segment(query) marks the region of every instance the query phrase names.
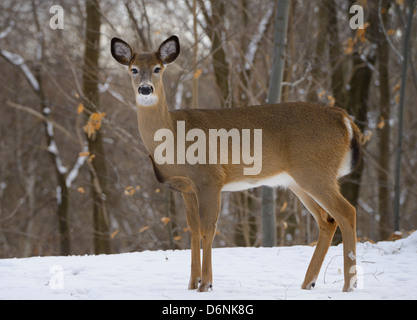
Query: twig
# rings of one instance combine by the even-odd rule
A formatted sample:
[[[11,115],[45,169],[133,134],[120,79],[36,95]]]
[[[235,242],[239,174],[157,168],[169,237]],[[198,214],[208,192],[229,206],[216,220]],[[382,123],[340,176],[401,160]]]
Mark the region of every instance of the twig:
[[[382,19],[381,12],[382,4],[382,0],[379,0],[378,11],[378,16],[381,27],[382,30],[385,36],[388,43],[394,52],[399,58],[401,62],[402,62],[404,58],[401,54],[395,47],[391,41],[391,40],[387,33]],[[387,12],[384,14],[388,14]]]
[[[334,260],[338,257],[342,257],[342,255],[335,255],[335,257],[334,255],[328,264],[327,264],[324,274],[324,278],[323,280],[325,285],[326,281],[326,276],[327,270],[329,266],[333,261]]]
[[[9,101],[7,101],[6,104],[7,106],[15,108],[19,110],[24,111],[42,120],[43,121],[51,123],[53,127],[57,129],[63,133],[70,139],[75,142],[79,143],[79,141],[73,137],[73,135],[66,129],[65,128],[49,118],[48,118],[41,113],[32,109],[32,108],[19,104]],[[85,145],[81,144],[79,145],[83,146]]]

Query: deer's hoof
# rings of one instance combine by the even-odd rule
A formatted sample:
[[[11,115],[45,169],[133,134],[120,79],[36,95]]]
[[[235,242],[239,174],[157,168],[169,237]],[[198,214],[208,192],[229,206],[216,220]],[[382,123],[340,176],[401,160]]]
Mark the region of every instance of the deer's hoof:
[[[193,290],[198,289],[199,286],[199,282],[200,284],[201,282],[200,278],[195,278],[197,279],[191,279],[189,283],[188,290]]]
[[[310,290],[315,287],[315,280],[311,281],[313,282],[307,283],[303,283],[301,288],[305,290]]]
[[[212,290],[212,285],[209,281],[208,283],[201,283],[197,291],[200,292],[209,292],[207,291]]]

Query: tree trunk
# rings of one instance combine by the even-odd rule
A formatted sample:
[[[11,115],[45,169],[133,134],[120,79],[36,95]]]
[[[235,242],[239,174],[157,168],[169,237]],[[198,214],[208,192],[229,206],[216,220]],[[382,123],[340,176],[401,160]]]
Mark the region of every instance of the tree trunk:
[[[351,78],[349,96],[346,106],[347,111],[354,116],[356,123],[362,132],[363,132],[366,127],[367,120],[368,104],[369,92],[372,76],[372,71],[361,59],[359,53],[354,53],[352,57],[353,61],[353,68],[355,71]],[[345,178],[343,180],[342,189],[342,193],[351,204],[356,207],[358,203],[359,192],[360,188],[360,182],[364,166],[363,161],[362,160],[355,171]],[[374,56],[367,56],[369,63],[374,64],[376,57]]]
[[[226,54],[223,47],[222,40],[222,34],[225,32],[222,28],[224,22],[225,10],[225,6],[223,0],[211,0],[212,15],[210,21],[210,32],[209,34],[211,39],[212,45],[213,65],[216,82],[217,85],[220,90],[223,101],[223,105],[225,108],[228,104],[229,94],[231,95],[229,91],[229,65],[226,59]]]
[[[56,192],[57,212],[59,230],[60,246],[60,255],[65,256],[70,255],[71,251],[71,245],[69,221],[68,211],[69,203],[69,191],[66,182],[67,173],[59,169],[59,164],[57,160],[58,154],[48,148],[48,149],[55,171],[57,183]],[[36,63],[34,67],[34,74],[39,86],[38,90],[34,90],[38,96],[41,111],[46,120],[50,118],[50,109],[46,99],[43,83],[42,70],[42,66],[44,58],[43,49],[45,47],[44,42],[44,37],[39,20],[36,7],[32,1],[32,7],[34,19],[38,34],[38,38]],[[48,147],[53,145],[57,148],[54,135],[53,127],[49,121],[45,120],[43,122],[45,131],[45,135]]]
[[[307,94],[307,102],[318,102],[317,88],[323,89],[325,86],[322,82],[324,78],[322,70],[323,61],[323,57],[325,53],[327,38],[328,21],[326,12],[327,8],[324,6],[324,2],[319,4],[318,23],[318,29],[315,43],[316,47],[315,50],[315,54],[313,57],[311,73],[312,79],[312,83]]]
[[[100,130],[96,130],[94,134],[87,136],[89,151],[94,157],[90,170],[92,186],[93,202],[94,243],[95,254],[110,253],[110,229],[109,225],[106,201],[107,177],[107,172],[102,139],[102,134]],[[99,107],[98,78],[99,70],[100,30],[101,23],[100,18],[99,4],[97,0],[88,0],[86,3],[86,17],[87,15],[83,77],[83,86],[85,113],[87,117],[94,113],[98,113]]]
[[[274,39],[273,62],[269,87],[268,99],[268,103],[272,104],[281,102],[281,85],[283,77],[285,61],[285,56],[286,42],[288,23],[288,17],[290,1],[288,0],[279,0],[277,6],[276,17],[274,31]],[[276,226],[275,203],[275,190],[268,187],[263,187],[262,192],[262,217],[263,239],[263,247],[271,247],[276,245]]]
[[[342,55],[342,47],[340,44],[339,38],[337,14],[336,5],[334,0],[326,0],[327,3],[325,5],[328,18],[329,42],[329,57],[331,69],[331,85],[333,96],[336,101],[336,105],[338,105],[344,101],[344,78],[343,64],[340,58]]]
[[[345,108],[349,114],[353,116],[357,125],[362,132],[367,128],[368,103],[373,72],[373,65],[375,64],[377,51],[372,48],[365,57],[365,60],[360,56],[364,54],[355,50],[352,55],[352,67],[353,73],[350,80],[349,89],[344,96],[344,102],[340,105]],[[357,209],[359,196],[361,180],[365,162],[361,161],[355,171],[342,179],[341,188],[342,195]],[[378,29],[378,14],[377,10],[370,10],[369,23],[369,27],[366,31],[366,38],[373,43]],[[337,230],[332,243],[339,243],[341,240],[341,233]],[[351,5],[356,3],[352,0]]]
[[[380,120],[382,124],[379,128],[378,133],[379,139],[378,143],[379,153],[378,162],[379,166],[378,171],[378,212],[380,216],[379,227],[379,233],[380,239],[387,239],[392,231],[392,211],[389,182],[390,164],[390,127],[389,123],[390,115],[390,97],[389,74],[388,63],[389,65],[389,44],[382,30],[379,28],[376,40],[378,56],[379,86],[380,97],[379,101],[380,113]],[[388,12],[391,2],[386,0],[382,4],[385,13],[381,13],[384,25],[386,25]]]
[[[401,77],[400,98],[398,110],[398,129],[396,151],[395,174],[394,203],[394,227],[395,231],[400,230],[400,210],[401,205],[400,201],[401,195],[401,170],[403,138],[404,107],[407,79],[408,59],[409,55],[411,30],[415,4],[416,6],[416,0],[410,0],[407,2],[409,9],[405,30],[405,34],[403,43],[402,66]]]
[[[66,179],[65,175],[57,173],[58,182],[57,191],[57,206],[58,204],[57,212],[59,225],[60,241],[60,254],[65,256],[71,254],[70,239],[70,233],[68,217],[69,197],[69,192],[68,188],[66,184]]]
[[[355,122],[363,133],[367,126],[368,101],[373,69],[372,71],[370,65],[374,66],[376,59],[376,51],[371,49],[365,58],[367,62],[363,61],[361,58],[361,53],[355,51],[352,55],[352,67],[353,73],[349,85],[350,89],[346,94],[345,102],[344,106],[349,113],[354,116]],[[355,171],[347,177],[343,179],[342,192],[345,197],[353,206],[357,207],[359,194],[361,177],[364,167],[363,161],[362,160]],[[378,27],[378,21],[377,10],[372,10],[369,19],[370,26],[366,31],[366,35],[369,41],[373,42],[377,33]]]
[[[194,38],[193,59],[192,61],[193,65],[193,73],[192,94],[192,108],[194,109],[198,109],[198,80],[199,76],[197,73],[198,67],[197,69],[198,55],[198,34],[197,7],[197,0],[193,0],[193,28]]]

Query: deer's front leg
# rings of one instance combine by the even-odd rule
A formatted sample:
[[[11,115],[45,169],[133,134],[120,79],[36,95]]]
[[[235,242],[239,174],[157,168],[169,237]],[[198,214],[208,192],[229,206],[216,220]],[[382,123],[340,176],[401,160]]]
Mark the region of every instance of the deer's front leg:
[[[211,288],[213,283],[212,268],[212,245],[216,230],[216,225],[220,208],[220,191],[216,189],[207,188],[198,194],[200,224],[200,230],[202,241],[203,254],[202,279],[198,291],[201,292],[206,292]]]
[[[197,289],[199,284],[201,280],[201,264],[200,253],[201,241],[199,231],[197,233],[191,232],[191,274],[188,288],[189,290],[193,290]]]
[[[191,236],[191,274],[188,289],[191,290],[197,289],[199,284],[201,280],[201,265],[200,250],[201,246],[200,227],[200,220],[198,208],[198,204],[196,196],[193,192],[187,193],[182,193],[182,194],[185,205],[187,218],[187,222]]]
[[[198,289],[198,292],[207,292],[211,288],[213,283],[212,268],[212,244],[214,237],[215,231],[215,227],[208,229],[203,233],[202,237],[203,257],[202,276],[202,280]]]

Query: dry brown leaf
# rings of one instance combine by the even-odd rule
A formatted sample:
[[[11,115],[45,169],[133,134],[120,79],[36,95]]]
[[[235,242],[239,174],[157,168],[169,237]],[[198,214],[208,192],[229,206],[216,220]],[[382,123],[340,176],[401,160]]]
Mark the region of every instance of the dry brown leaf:
[[[86,125],[83,129],[87,134],[88,138],[90,138],[94,135],[96,131],[100,129],[102,125],[102,122],[103,118],[107,115],[104,113],[92,113],[89,118]]]
[[[80,103],[77,108],[77,113],[80,114],[84,111],[84,105],[81,103]]]
[[[161,217],[161,222],[165,223],[164,224],[165,227],[171,219],[168,217],[163,217],[162,219]]]
[[[363,137],[363,143],[366,143],[371,140],[372,136],[373,136],[373,132],[369,130],[366,130]]]
[[[77,187],[77,191],[82,194],[85,194],[85,189],[83,187],[79,187],[78,189]]]
[[[378,123],[377,128],[379,129],[383,129],[385,127],[386,123],[384,118],[382,117],[381,116],[381,121]]]
[[[114,239],[119,232],[119,230],[115,230],[111,235],[111,239]]]
[[[124,193],[124,194],[128,196],[133,196],[131,195],[135,194],[136,190],[134,187],[130,186],[129,186],[125,188]]]
[[[280,210],[280,213],[284,212],[288,205],[287,201],[285,201]]]
[[[142,233],[150,228],[150,226],[146,226],[142,227],[139,231],[139,233]]]
[[[355,42],[350,36],[343,44],[344,46],[344,53],[348,55],[352,54]]]
[[[321,99],[325,96],[326,92],[326,90],[323,90],[318,93],[318,98]]]
[[[362,43],[365,42],[366,36],[366,30],[364,29],[358,29],[357,31],[356,38],[360,40]]]
[[[198,79],[201,75],[202,73],[202,69],[197,69],[195,73],[194,74],[194,79]]]
[[[86,151],[88,152],[81,152],[79,153],[79,157],[86,157],[90,155],[90,152]]]
[[[365,42],[366,38],[366,29],[369,27],[370,23],[368,22],[366,22],[363,29],[358,29],[355,38],[355,43],[359,40],[363,43]]]
[[[174,239],[172,240],[177,241],[179,241],[183,238],[180,236],[176,236],[172,238]]]
[[[394,98],[395,103],[398,104],[399,104],[400,100],[400,93],[397,93]]]
[[[329,102],[329,105],[332,107],[336,106],[335,105],[336,100],[335,99],[333,96],[329,95],[328,94],[327,98]]]

